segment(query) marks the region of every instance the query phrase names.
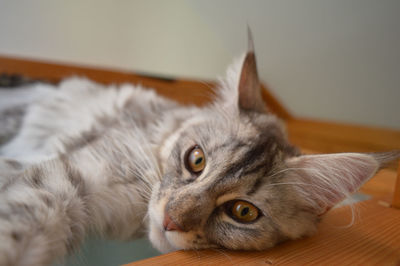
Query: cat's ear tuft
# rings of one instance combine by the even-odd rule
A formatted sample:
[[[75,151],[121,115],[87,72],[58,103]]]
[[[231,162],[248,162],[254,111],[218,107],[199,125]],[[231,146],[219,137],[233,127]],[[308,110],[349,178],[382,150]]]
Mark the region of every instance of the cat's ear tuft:
[[[238,87],[239,97],[239,107],[245,110],[252,110],[260,112],[266,112],[266,108],[265,104],[262,99],[260,82],[258,76],[256,61],[256,58],[254,50],[254,44],[252,34],[248,27],[248,51],[244,59],[241,70],[240,75]]]
[[[369,154],[355,153],[325,154],[321,155],[305,155],[288,159],[286,163],[289,169],[288,174],[291,182],[300,184],[295,186],[303,197],[318,209],[319,213],[322,214],[357,190],[377,172],[384,163],[400,158],[400,151],[395,152]]]

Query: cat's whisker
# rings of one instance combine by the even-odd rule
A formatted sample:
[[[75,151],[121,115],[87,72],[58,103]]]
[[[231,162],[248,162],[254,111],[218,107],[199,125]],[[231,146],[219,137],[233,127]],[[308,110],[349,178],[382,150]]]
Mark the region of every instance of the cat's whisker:
[[[200,82],[200,83],[206,86],[209,90],[203,90],[197,91],[194,93],[193,94],[194,97],[205,98],[210,99],[214,99],[216,94],[215,90],[211,85],[206,83],[207,82],[201,81]]]
[[[332,192],[328,189],[322,187],[318,185],[312,184],[301,182],[282,182],[280,183],[275,183],[266,185],[265,187],[275,186],[286,185],[292,185],[307,186],[316,187],[322,190],[324,190],[328,193]]]
[[[142,220],[142,222],[145,222],[149,217],[149,215],[147,211]]]
[[[0,175],[7,175],[1,186],[0,229],[0,254],[7,254],[7,261],[0,255],[0,265],[28,264],[39,265],[50,264],[56,255],[62,256],[92,230],[100,235],[125,239],[147,230],[152,243],[161,251],[176,249],[193,249],[200,260],[202,255],[199,248],[211,248],[225,257],[233,264],[233,257],[217,247],[246,250],[268,248],[278,243],[280,239],[297,239],[316,230],[318,217],[356,190],[374,174],[384,160],[394,159],[400,156],[400,152],[375,156],[368,154],[302,155],[289,143],[282,125],[275,115],[268,113],[262,99],[251,35],[249,34],[249,52],[228,68],[226,78],[218,80],[215,88],[203,82],[208,89],[196,91],[191,95],[215,100],[201,106],[182,105],[145,90],[140,86],[105,86],[79,78],[62,81],[58,87],[40,85],[55,92],[30,105],[20,129],[12,129],[15,136],[7,145],[9,155],[29,161],[30,157],[40,157],[21,173],[4,174],[3,167],[9,168],[12,161],[0,163]],[[163,229],[145,225],[161,222],[166,230],[187,229],[187,233],[162,236]],[[358,209],[350,205],[352,216],[348,227],[355,223]],[[26,238],[36,240],[31,243],[23,243]],[[52,156],[50,161],[39,156]],[[5,121],[1,109],[0,120]],[[21,261],[19,256],[30,256]]]
[[[351,219],[349,223],[350,224],[348,224],[344,226],[340,226],[343,228],[349,228],[354,225],[356,218],[356,209],[354,205],[355,204],[348,204],[350,205],[346,205],[350,208],[351,212]]]
[[[208,83],[204,81],[199,81],[199,82],[209,88],[209,89],[213,91],[215,90],[215,86],[212,86]],[[212,97],[213,95],[214,97],[215,93],[214,91]]]

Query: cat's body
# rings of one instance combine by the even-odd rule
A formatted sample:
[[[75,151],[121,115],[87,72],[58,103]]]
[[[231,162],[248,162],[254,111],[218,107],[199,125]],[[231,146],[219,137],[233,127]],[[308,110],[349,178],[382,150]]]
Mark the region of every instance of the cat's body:
[[[89,229],[119,239],[129,239],[144,233],[148,224],[147,207],[153,186],[161,179],[159,167],[155,156],[164,140],[197,108],[180,106],[169,100],[159,97],[152,91],[128,85],[105,87],[84,79],[74,78],[65,81],[57,88],[41,84],[35,87],[48,87],[47,97],[35,102],[30,108],[18,136],[1,148],[2,155],[8,158],[2,160],[0,185],[2,185],[2,203],[7,203],[11,194],[18,204],[26,201],[28,209],[57,207],[57,203],[68,205],[59,213],[53,213],[59,227],[51,237],[57,237],[57,241],[52,238],[41,241],[34,238],[25,244],[28,248],[42,246],[42,252],[47,253],[58,246],[46,247],[46,243],[61,242],[70,248],[74,246],[74,242],[80,242]],[[14,241],[13,234],[5,234],[10,240],[3,243],[9,248],[0,251],[0,261],[5,261],[15,264],[13,258],[20,255],[12,253],[19,248],[9,244]],[[17,229],[13,222],[2,228],[22,236],[26,233],[24,228]],[[28,181],[27,192],[22,189],[10,190],[10,187],[17,185]],[[32,232],[36,226],[47,227],[44,220],[38,224],[28,224],[26,230]],[[24,177],[9,176],[11,172],[25,169],[34,169],[25,171]],[[1,203],[2,213],[12,213],[12,208]],[[30,191],[34,195],[28,200],[23,195]],[[35,172],[34,181],[30,180],[30,171]],[[75,233],[71,226],[76,227],[80,234]],[[43,166],[35,167],[39,162],[45,162]],[[62,249],[56,253],[62,254],[66,251]],[[41,254],[35,254],[35,258],[41,258]],[[57,199],[53,196],[58,195],[63,199]],[[47,170],[51,172],[42,173]]]
[[[399,157],[399,152],[380,155],[352,154],[300,156],[298,150],[287,142],[283,127],[276,117],[267,113],[260,96],[254,54],[251,50],[228,70],[227,78],[222,81],[215,102],[205,107],[182,106],[141,88],[128,85],[105,87],[83,79],[66,80],[56,89],[46,84],[47,97],[29,101],[24,122],[15,137],[1,148],[0,179],[0,265],[39,265],[46,264],[79,246],[86,234],[92,231],[112,238],[129,239],[147,232],[154,246],[164,252],[177,249],[197,249],[215,247],[234,249],[266,249],[286,239],[294,239],[314,233],[321,214],[355,190],[375,173],[382,162]]]

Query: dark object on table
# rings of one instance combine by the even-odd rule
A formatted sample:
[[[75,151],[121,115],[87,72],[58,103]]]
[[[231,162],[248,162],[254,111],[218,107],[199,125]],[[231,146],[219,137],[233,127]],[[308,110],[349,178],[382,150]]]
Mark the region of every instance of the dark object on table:
[[[29,84],[35,83],[40,81],[38,80],[31,79],[22,75],[15,74],[1,73],[0,76],[0,88],[13,88],[23,86]]]

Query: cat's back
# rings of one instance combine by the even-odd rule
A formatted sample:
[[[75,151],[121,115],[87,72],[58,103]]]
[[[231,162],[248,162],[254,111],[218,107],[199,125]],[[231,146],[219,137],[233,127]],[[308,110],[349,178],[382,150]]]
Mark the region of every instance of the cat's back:
[[[1,149],[1,155],[7,157],[25,161],[36,161],[50,158],[61,152],[65,152],[68,145],[78,138],[80,145],[84,145],[86,137],[100,136],[110,128],[127,123],[140,127],[145,125],[146,121],[150,121],[167,109],[172,108],[177,104],[173,102],[160,97],[152,91],[127,84],[119,86],[113,85],[105,86],[83,78],[74,77],[62,81],[58,86],[54,86],[47,94],[31,104],[27,109],[22,126],[16,137]],[[42,85],[48,87],[50,85]]]

